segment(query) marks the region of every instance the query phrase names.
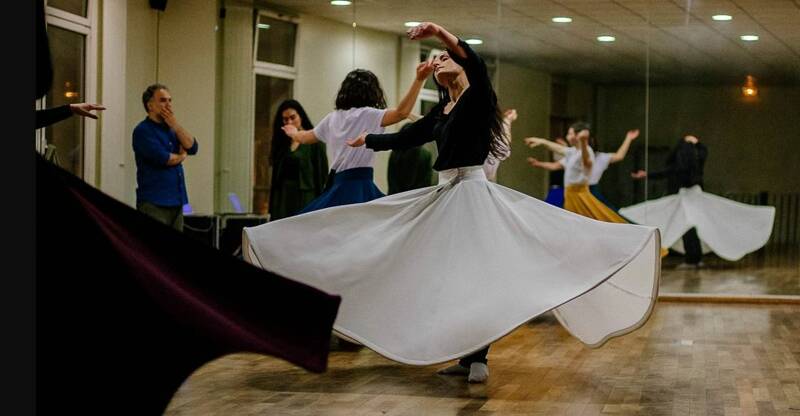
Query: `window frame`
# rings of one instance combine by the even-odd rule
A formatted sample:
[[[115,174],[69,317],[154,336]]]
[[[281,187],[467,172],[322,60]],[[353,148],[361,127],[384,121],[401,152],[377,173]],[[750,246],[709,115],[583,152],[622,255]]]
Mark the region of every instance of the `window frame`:
[[[97,92],[97,5],[97,0],[87,0],[87,17],[79,16],[45,4],[45,18],[47,26],[51,25],[61,29],[73,32],[84,36],[84,72],[83,76],[84,96],[79,102],[96,102]],[[98,125],[96,120],[86,117],[82,117],[83,127],[82,147],[83,152],[82,177],[84,181],[94,186],[98,183],[97,154]],[[37,149],[42,155],[46,150],[46,128],[37,130]],[[47,108],[46,96],[36,102],[36,109]]]

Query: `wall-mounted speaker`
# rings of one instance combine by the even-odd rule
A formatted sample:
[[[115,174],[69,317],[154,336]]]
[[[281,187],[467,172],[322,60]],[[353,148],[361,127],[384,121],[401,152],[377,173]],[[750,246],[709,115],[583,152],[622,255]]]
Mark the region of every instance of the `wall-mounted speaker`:
[[[149,0],[150,7],[157,10],[164,11],[165,11],[167,3],[167,0]]]

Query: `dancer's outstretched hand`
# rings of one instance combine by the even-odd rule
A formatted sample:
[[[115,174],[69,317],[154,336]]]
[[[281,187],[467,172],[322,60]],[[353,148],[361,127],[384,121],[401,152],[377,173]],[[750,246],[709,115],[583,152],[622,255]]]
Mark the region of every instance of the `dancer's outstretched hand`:
[[[289,124],[288,124],[281,127],[285,134],[291,138],[298,132],[298,130],[296,126]]]
[[[533,148],[543,144],[544,140],[540,138],[533,137],[529,137],[524,139],[524,143],[530,147],[531,148]]]
[[[350,139],[346,140],[346,144],[347,144],[352,147],[360,147],[364,145],[365,143],[366,132],[362,132],[360,135],[353,139]]]
[[[84,103],[78,103],[76,104],[70,104],[70,110],[75,114],[80,116],[94,119],[98,119],[97,115],[90,111],[102,111],[106,109],[104,106],[98,104]]]
[[[528,157],[527,160],[530,165],[534,167],[542,167],[542,162],[532,157]]]
[[[626,135],[626,140],[633,140],[637,138],[639,136],[640,132],[638,129],[633,129],[635,130],[629,130]]]
[[[642,179],[646,177],[647,177],[647,172],[643,170],[639,170],[635,172],[633,172],[631,173],[631,177],[634,179]]]
[[[436,35],[439,33],[440,27],[434,23],[430,22],[424,22],[412,28],[407,31],[407,36],[412,40],[418,40],[428,38]]]
[[[432,61],[425,61],[419,63],[416,69],[416,77],[417,81],[423,81],[434,71],[434,66]]]

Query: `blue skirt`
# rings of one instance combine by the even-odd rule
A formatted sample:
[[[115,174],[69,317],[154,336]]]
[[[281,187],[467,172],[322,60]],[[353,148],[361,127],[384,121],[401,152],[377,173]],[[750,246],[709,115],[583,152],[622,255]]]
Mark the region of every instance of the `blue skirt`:
[[[385,196],[375,185],[373,181],[373,168],[367,167],[354,168],[334,173],[332,185],[318,197],[312,201],[298,213],[301,214],[335,206],[347,205],[368,202]]]
[[[545,202],[563,209],[564,203],[564,191],[563,187],[551,187],[546,197]]]

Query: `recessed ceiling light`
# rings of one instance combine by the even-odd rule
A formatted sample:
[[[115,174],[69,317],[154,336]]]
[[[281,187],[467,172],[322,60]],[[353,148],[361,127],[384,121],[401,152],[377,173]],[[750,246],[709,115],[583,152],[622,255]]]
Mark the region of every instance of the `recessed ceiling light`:
[[[483,44],[483,41],[480,39],[474,38],[469,39],[465,40],[466,43],[472,45],[479,45]]]
[[[598,38],[596,39],[601,42],[613,42],[617,39],[614,36],[604,35],[596,37]]]
[[[732,20],[732,16],[724,14],[719,14],[717,15],[713,15],[712,18],[713,20],[718,21],[728,21]]]
[[[409,21],[404,23],[404,25],[407,27],[415,27],[421,24],[420,22],[413,21]]]
[[[553,17],[551,20],[556,23],[568,23],[572,22],[572,18],[568,17],[564,17],[562,16],[560,17]]]
[[[741,35],[740,38],[741,40],[746,41],[755,41],[759,40],[759,36],[750,34],[751,35]]]
[[[345,0],[333,0],[330,2],[332,5],[339,6],[346,6],[351,4],[351,1]]]
[[[270,25],[268,24],[260,23],[256,26],[260,29],[269,29],[270,27]]]

